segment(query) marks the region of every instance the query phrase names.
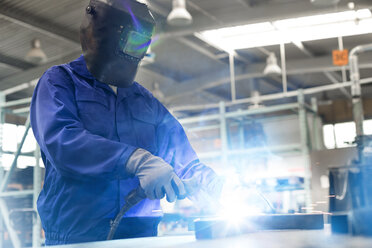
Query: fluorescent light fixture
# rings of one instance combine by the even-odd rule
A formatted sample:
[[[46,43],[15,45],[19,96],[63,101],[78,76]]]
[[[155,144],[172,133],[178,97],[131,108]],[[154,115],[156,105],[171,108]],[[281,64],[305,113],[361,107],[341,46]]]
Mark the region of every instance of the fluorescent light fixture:
[[[311,3],[318,6],[326,6],[335,5],[339,3],[341,1],[339,0],[311,0]]]
[[[201,32],[201,35],[205,41],[227,51],[249,48],[274,45],[286,43],[325,39],[343,36],[349,36],[372,33],[372,14],[370,9],[360,9],[334,13],[295,18],[273,21],[275,22],[265,22],[225,28],[212,30]]]

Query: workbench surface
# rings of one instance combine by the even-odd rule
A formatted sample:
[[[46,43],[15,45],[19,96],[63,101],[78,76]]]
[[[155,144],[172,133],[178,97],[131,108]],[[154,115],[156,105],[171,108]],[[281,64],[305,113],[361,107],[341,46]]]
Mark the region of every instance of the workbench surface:
[[[96,242],[72,245],[64,246],[58,246],[62,248],[104,248],[102,247],[119,248],[139,247],[144,248],[250,248],[293,248],[347,248],[372,247],[372,238],[360,237],[355,237],[344,235],[331,235],[324,231],[265,231],[247,234],[241,236],[211,240],[196,240],[194,235],[157,237],[108,241]]]

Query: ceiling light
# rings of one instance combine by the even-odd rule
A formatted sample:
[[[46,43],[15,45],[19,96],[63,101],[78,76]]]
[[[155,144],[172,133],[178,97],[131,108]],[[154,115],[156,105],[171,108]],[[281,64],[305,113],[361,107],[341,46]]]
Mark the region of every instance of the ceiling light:
[[[186,6],[186,0],[173,0],[173,8],[171,12],[168,16],[167,19],[167,23],[174,26],[183,26],[190,25],[192,22],[192,18],[191,14],[187,11]]]
[[[227,51],[266,46],[290,43],[294,41],[307,41],[357,35],[372,33],[372,15],[371,10],[367,9],[356,10],[333,13],[280,20],[272,22],[265,22],[219,29],[205,31],[200,33],[203,39],[210,43]]]
[[[47,57],[46,55],[41,48],[41,43],[39,39],[33,39],[31,42],[31,49],[27,54],[25,58],[28,61],[32,63],[39,64],[43,63],[47,61]]]
[[[341,1],[339,0],[310,0],[312,4],[319,6],[329,6],[338,4]]]
[[[349,9],[355,9],[355,3],[353,2],[349,2],[348,5],[347,5]]]
[[[266,75],[279,75],[283,72],[282,71],[278,64],[277,59],[274,53],[270,53],[267,59],[267,64],[265,68],[263,73]]]

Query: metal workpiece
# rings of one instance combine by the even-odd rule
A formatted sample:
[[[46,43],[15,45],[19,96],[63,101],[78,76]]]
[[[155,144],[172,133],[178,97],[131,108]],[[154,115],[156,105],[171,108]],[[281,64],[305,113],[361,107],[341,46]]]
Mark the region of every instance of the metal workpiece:
[[[265,215],[249,216],[243,217],[237,220],[214,218],[199,219],[195,221],[195,233],[196,239],[211,239],[222,238],[266,230],[318,230],[324,228],[324,218],[323,214],[271,214],[269,215]]]

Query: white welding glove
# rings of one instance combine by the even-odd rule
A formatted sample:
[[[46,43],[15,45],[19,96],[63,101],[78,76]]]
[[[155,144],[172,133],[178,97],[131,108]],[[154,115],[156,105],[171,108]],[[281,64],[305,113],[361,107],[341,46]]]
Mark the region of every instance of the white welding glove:
[[[126,172],[131,175],[139,177],[140,184],[145,193],[148,198],[152,200],[157,199],[162,199],[166,194],[168,202],[174,202],[178,196],[178,198],[184,198],[186,194],[183,182],[181,180],[174,172],[173,167],[171,166],[159,157],[153,155],[147,151],[143,149],[137,149],[132,155],[129,159],[126,165]]]

